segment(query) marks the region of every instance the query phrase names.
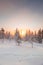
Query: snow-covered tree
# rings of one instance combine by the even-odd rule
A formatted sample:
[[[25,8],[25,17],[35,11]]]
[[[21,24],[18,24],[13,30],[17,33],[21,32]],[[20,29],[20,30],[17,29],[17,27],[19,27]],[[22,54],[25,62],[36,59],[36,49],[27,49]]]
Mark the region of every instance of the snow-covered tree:
[[[5,37],[6,39],[10,39],[11,35],[10,36],[10,32],[6,32]]]
[[[4,28],[1,28],[0,33],[0,38],[3,39],[4,39],[5,35],[5,33],[3,32],[5,32]]]
[[[19,47],[21,40],[20,35],[18,29],[16,29],[16,34],[15,32],[14,38],[18,45]]]
[[[38,39],[39,43],[42,43],[41,31],[41,28],[38,32]]]
[[[42,31],[42,40],[43,38],[43,29]]]

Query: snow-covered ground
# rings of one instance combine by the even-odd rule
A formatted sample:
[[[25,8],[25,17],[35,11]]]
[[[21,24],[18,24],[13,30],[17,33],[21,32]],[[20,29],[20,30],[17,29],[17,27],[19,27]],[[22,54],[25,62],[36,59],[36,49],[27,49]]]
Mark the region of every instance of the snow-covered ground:
[[[23,42],[19,45],[21,46],[17,46],[15,41],[7,41],[9,40],[1,41],[0,39],[0,65],[43,65],[43,44],[33,43],[33,47],[32,49],[32,44],[28,42]]]

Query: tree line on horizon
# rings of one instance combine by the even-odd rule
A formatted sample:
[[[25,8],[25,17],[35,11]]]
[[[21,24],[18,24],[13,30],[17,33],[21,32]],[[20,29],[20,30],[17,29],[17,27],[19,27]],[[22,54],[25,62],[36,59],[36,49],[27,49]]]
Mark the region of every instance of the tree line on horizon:
[[[29,36],[26,32],[26,34],[22,39],[19,33],[18,29],[16,29],[16,31],[14,35],[13,36],[9,33],[11,32],[6,32],[6,34],[4,28],[1,28],[0,31],[0,39],[11,39],[9,40],[13,39],[19,43],[21,41],[39,41],[37,42],[42,43],[43,35],[43,28],[42,30],[40,29],[39,28],[37,35],[35,31],[35,34],[32,33],[31,35],[29,30]]]

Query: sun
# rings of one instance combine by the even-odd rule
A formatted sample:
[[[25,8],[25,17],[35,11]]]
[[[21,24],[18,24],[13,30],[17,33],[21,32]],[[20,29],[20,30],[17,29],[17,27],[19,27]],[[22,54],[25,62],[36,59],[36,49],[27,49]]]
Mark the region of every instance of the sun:
[[[24,35],[25,35],[25,31],[22,31],[21,34]]]
[[[20,36],[23,37],[26,35],[26,30],[20,30]]]

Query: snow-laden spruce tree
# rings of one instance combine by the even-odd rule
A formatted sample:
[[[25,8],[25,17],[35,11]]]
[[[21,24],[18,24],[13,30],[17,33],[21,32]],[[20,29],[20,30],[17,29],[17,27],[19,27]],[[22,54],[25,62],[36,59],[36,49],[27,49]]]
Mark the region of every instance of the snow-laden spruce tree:
[[[42,43],[42,39],[41,32],[41,28],[38,32],[38,39],[39,43]]]
[[[43,38],[43,28],[42,30],[42,40]]]
[[[16,34],[15,32],[14,38],[18,46],[20,45],[21,40],[20,35],[18,29],[16,29]]]

